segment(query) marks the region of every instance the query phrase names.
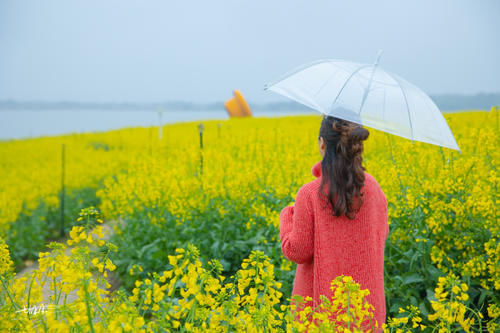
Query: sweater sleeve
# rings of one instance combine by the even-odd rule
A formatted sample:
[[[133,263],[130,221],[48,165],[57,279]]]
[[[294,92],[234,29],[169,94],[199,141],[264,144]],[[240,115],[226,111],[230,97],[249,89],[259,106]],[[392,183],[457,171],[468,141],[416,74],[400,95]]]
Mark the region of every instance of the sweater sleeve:
[[[314,251],[314,220],[313,216],[312,203],[308,195],[303,186],[297,193],[295,204],[284,208],[280,214],[280,225],[281,247],[284,256],[295,263],[301,264],[306,263],[312,260]]]

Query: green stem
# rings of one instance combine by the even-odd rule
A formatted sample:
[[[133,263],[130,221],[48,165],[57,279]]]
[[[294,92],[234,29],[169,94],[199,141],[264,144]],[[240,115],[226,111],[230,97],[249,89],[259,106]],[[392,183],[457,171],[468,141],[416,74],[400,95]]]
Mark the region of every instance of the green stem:
[[[388,138],[390,150],[390,156],[391,160],[397,171],[398,180],[400,185],[400,188],[403,192],[403,185],[402,183],[400,174],[399,169],[397,166],[397,164],[394,158],[393,149],[393,145],[392,138],[386,132],[386,137]],[[404,192],[406,199],[406,189]]]
[[[29,310],[30,307],[30,299],[32,286],[34,281],[33,274],[31,275],[31,279],[30,286],[28,291],[28,295],[27,306]],[[28,318],[31,320],[30,312],[28,310]]]
[[[465,308],[469,310],[477,317],[479,326],[479,332],[483,331],[482,330],[482,328],[481,319],[476,311],[464,305]]]
[[[55,276],[53,277],[54,293],[54,305],[57,305],[57,286]],[[58,319],[58,317],[57,312],[55,318]],[[54,267],[54,271],[55,273],[55,269]]]
[[[3,288],[6,290],[7,294],[9,297],[13,305],[15,305],[18,309],[22,308],[15,302],[14,301],[2,277],[0,275],[0,280],[2,283]]]
[[[95,333],[92,320],[93,320],[91,313],[89,301],[89,294],[87,290],[87,285],[88,281],[86,279],[84,282],[85,300],[87,312],[87,314],[89,321],[89,325],[92,333]]]
[[[143,312],[142,308],[144,301],[144,297],[141,297],[141,302],[138,308],[141,315],[142,316],[144,316],[144,312]],[[139,293],[140,295],[140,291],[139,289]]]
[[[349,317],[348,321],[347,326],[348,324],[348,330],[350,331],[351,320],[350,305],[350,291],[348,291],[348,298],[347,309],[348,319]]]

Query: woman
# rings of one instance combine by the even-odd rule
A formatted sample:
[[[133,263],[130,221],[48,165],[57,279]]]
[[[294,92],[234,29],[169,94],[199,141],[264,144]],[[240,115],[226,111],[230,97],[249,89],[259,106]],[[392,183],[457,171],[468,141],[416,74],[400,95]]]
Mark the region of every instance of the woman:
[[[280,229],[282,251],[285,257],[298,264],[295,277],[292,295],[311,296],[315,306],[319,305],[319,295],[331,296],[330,283],[336,277],[341,275],[352,276],[353,280],[361,285],[362,289],[369,289],[370,293],[365,299],[375,307],[374,313],[380,329],[385,321],[384,268],[384,246],[389,230],[387,220],[387,203],[385,195],[374,178],[364,171],[362,164],[363,141],[368,138],[369,131],[359,125],[329,116],[325,116],[322,121],[319,134],[319,148],[322,158],[312,169],[312,173],[317,179],[302,186],[298,191],[294,205],[286,207],[281,211],[280,218],[281,222]]]

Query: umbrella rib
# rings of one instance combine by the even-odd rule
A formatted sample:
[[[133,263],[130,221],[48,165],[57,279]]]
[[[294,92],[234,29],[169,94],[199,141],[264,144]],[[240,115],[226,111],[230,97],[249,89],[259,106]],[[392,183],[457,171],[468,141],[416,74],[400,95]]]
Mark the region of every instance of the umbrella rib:
[[[410,111],[406,94],[398,78],[393,74],[392,76],[398,85],[403,95],[407,109],[407,112],[410,126],[411,134],[412,141],[414,142],[413,128],[411,118]]]
[[[336,97],[330,106],[330,112],[331,110],[331,109],[338,99],[343,90],[347,84],[352,78],[354,75],[364,68],[372,66],[373,65],[363,65],[358,68],[358,69],[354,71],[344,83]]]
[[[382,114],[382,119],[385,120],[385,114],[386,98],[386,92],[387,91],[383,90],[383,99]]]
[[[371,74],[370,79],[363,95],[363,97],[360,108],[359,109],[358,114],[359,116],[361,112],[365,103],[367,97],[370,91],[371,84],[373,80],[374,74],[377,68],[377,63],[376,63],[373,68],[373,70]]]

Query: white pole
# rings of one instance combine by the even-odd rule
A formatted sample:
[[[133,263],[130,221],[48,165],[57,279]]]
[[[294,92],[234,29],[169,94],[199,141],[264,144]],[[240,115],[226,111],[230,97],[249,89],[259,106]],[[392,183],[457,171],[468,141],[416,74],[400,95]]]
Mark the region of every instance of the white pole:
[[[158,124],[159,130],[159,139],[161,142],[162,136],[162,110],[160,107],[158,110],[159,122],[159,126]]]

